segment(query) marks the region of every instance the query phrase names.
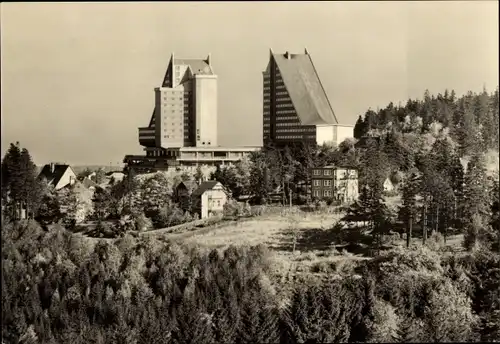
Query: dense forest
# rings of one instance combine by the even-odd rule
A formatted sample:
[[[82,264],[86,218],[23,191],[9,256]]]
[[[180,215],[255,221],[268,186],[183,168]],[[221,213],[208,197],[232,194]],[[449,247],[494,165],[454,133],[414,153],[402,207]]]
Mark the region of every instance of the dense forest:
[[[309,182],[309,167],[331,164],[359,169],[359,198],[357,202],[342,206],[343,221],[350,223],[364,222],[363,236],[375,250],[374,256],[352,264],[332,263],[331,273],[296,275],[277,270],[272,262],[273,252],[264,246],[244,247],[231,246],[223,250],[210,250],[185,243],[131,235],[132,231],[164,227],[192,220],[189,214],[182,212],[171,198],[172,188],[179,180],[199,180],[204,172],[171,176],[160,173],[144,178],[132,175],[92,194],[79,186],[57,193],[36,176],[36,168],[27,149],[13,143],[2,161],[2,340],[6,343],[215,343],[394,342],[500,341],[500,235],[498,167],[498,89],[493,93],[469,93],[458,99],[453,91],[432,97],[427,91],[423,100],[409,100],[405,106],[389,104],[386,108],[360,116],[355,128],[355,139],[335,145],[291,147],[281,151],[268,147],[233,166],[218,166],[211,176],[230,189],[235,198],[251,194],[252,202],[265,205],[276,192],[296,204],[322,203],[309,197],[305,191]],[[97,239],[71,232],[76,221],[96,220],[101,225],[97,230],[119,233],[114,240]],[[396,207],[389,205],[381,184],[389,177],[396,186],[394,193],[400,200]],[[439,243],[456,233],[463,235],[463,249],[457,251]],[[406,239],[406,247],[385,248],[385,239],[394,233]],[[20,209],[26,209],[28,220],[20,220]],[[411,240],[422,239],[418,246]],[[114,219],[114,225],[104,223]]]

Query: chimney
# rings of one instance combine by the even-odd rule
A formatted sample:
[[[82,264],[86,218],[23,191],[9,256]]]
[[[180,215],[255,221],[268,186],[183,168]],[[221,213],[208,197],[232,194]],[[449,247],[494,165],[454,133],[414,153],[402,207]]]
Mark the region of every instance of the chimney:
[[[209,66],[211,66],[211,54],[209,53],[207,58],[206,61]]]
[[[51,173],[54,173],[55,171],[55,163],[51,162],[50,165],[50,169]]]
[[[286,59],[290,59],[290,55],[288,51],[284,54],[284,55]]]
[[[305,54],[308,55],[309,55],[307,48],[304,48]]]

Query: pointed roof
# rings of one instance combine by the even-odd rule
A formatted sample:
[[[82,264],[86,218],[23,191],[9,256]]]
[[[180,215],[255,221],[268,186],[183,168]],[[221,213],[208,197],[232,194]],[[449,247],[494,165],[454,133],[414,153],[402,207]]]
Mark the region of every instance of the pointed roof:
[[[192,74],[194,75],[198,74],[205,75],[214,75],[214,73],[210,64],[209,63],[209,59],[203,60],[205,59],[193,59],[175,58],[174,61],[174,65],[187,65],[190,69]]]
[[[307,49],[305,54],[291,54],[287,52],[284,54],[276,54],[270,51],[271,57],[275,61],[287,90],[293,103],[302,125],[330,125],[339,124],[316,70]]]
[[[72,168],[68,165],[64,164],[53,164],[53,170],[51,167],[52,164],[46,164],[42,169],[38,177],[39,178],[45,177],[49,185],[51,185],[56,186],[66,171],[67,169],[71,169]]]
[[[206,181],[202,182],[199,186],[192,194],[192,196],[198,196],[202,195],[205,191],[214,189],[215,186],[219,184],[220,185],[222,186],[225,192],[227,192],[224,187],[220,182],[213,180],[209,180],[211,181]]]
[[[183,187],[185,187],[190,193],[198,187],[198,184],[193,180],[185,180],[187,181],[182,181],[178,184],[176,188]]]

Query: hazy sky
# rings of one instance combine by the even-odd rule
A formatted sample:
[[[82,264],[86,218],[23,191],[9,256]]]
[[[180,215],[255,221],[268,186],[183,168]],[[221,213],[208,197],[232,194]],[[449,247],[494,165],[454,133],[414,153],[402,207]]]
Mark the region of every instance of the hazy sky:
[[[142,148],[138,145],[137,128],[148,124],[154,105],[154,88],[160,85],[172,51],[179,57],[204,57],[211,52],[213,68],[218,76],[220,143],[228,145],[255,145],[261,143],[262,109],[262,73],[268,62],[270,47],[277,53],[288,51],[302,53],[307,46],[334,110],[341,121],[351,124],[370,107],[375,108],[422,96],[426,88],[435,93],[454,88],[459,95],[469,90],[480,91],[484,84],[491,91],[498,85],[498,1],[442,2],[332,2],[108,3],[1,3],[1,65],[2,157],[10,142],[18,141],[31,152],[37,164],[55,161],[77,164],[105,164],[121,162],[125,154],[142,154]]]

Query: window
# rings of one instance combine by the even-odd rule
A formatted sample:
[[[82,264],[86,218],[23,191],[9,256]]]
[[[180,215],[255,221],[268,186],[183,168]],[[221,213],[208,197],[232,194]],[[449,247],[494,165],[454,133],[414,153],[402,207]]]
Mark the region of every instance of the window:
[[[328,169],[325,169],[324,172],[325,177],[327,175],[331,175],[331,173],[332,171]]]
[[[324,186],[331,186],[331,180],[324,180]]]
[[[317,186],[317,187],[321,186],[321,180],[313,180],[313,186]]]
[[[319,170],[313,170],[313,175],[320,175],[321,173],[321,171]]]
[[[324,196],[327,197],[331,197],[332,193],[331,190],[324,190]]]
[[[314,190],[313,192],[313,196],[318,197],[320,197],[320,190]]]

